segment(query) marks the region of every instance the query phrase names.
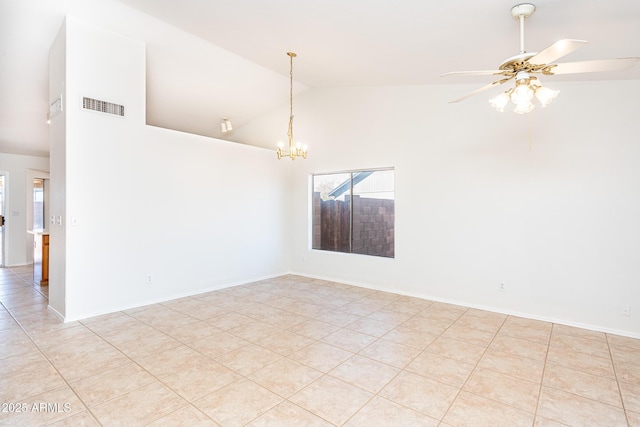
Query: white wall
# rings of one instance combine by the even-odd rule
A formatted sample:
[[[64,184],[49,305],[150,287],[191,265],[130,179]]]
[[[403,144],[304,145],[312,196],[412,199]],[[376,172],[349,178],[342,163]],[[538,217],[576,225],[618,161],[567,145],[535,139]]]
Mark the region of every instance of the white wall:
[[[455,86],[313,89],[295,98],[295,135],[311,147],[308,161],[276,161],[273,152],[144,126],[144,47],[141,43],[102,31],[76,21],[68,38],[68,99],[72,107],[83,94],[127,105],[128,118],[121,119],[68,109],[66,136],[66,199],[60,208],[65,220],[61,229],[66,239],[65,261],[52,269],[66,267],[63,315],[69,320],[282,273],[288,269],[298,273],[398,292],[640,337],[640,299],[638,251],[640,244],[638,173],[638,107],[632,102],[640,93],[640,82],[553,82],[562,94],[551,106],[523,117],[491,110],[484,94],[454,106],[446,103],[477,86]],[[308,179],[310,173],[388,166],[396,167],[396,259],[386,259],[311,251],[308,239],[309,198]],[[286,134],[287,106],[236,132],[244,140],[280,140]],[[631,304],[631,317],[620,316],[622,304]],[[270,134],[275,121],[282,123],[282,129]],[[498,292],[500,282],[505,282],[508,292]],[[72,217],[78,220],[77,227],[68,227]],[[152,274],[154,283],[146,284],[146,275]]]
[[[6,223],[5,228],[5,266],[12,266],[25,265],[32,261],[33,253],[33,237],[26,232],[31,226],[27,223],[28,213],[28,194],[29,182],[31,186],[31,195],[33,184],[30,169],[49,170],[49,159],[44,157],[27,156],[10,154],[0,153],[0,174],[6,175],[5,208]]]
[[[68,102],[66,87],[66,25],[64,21],[49,50],[49,105],[58,99],[62,99],[62,110],[51,115],[49,130],[50,156],[50,197],[51,203],[49,214],[54,216],[56,223],[49,226],[50,240],[49,263],[49,307],[64,319],[66,310],[66,223],[66,189],[67,185],[66,172],[66,130]],[[58,219],[62,222],[60,226]]]
[[[286,240],[289,201],[288,168],[278,163],[273,152],[258,148],[146,126],[145,121],[145,57],[142,43],[100,29],[68,16],[66,27],[66,120],[64,173],[65,196],[51,213],[64,215],[63,225],[55,228],[65,236],[63,249],[52,232],[51,251],[64,251],[64,259],[51,266],[51,271],[64,271],[63,277],[53,274],[50,289],[64,287],[65,297],[54,308],[67,321],[287,273],[289,256]],[[80,110],[82,95],[125,105],[126,118]],[[52,161],[52,182],[59,172]],[[152,275],[152,283],[147,283],[147,275]]]
[[[634,100],[640,95],[640,81],[617,82],[547,83],[561,90],[557,101],[526,116],[496,112],[487,104],[488,95],[481,95],[456,105],[447,101],[470,91],[476,86],[402,87],[311,89],[295,99],[295,135],[310,146],[309,159],[295,165],[293,202],[292,270],[300,274],[337,280],[402,293],[636,336],[640,336],[640,220],[640,145],[638,141],[640,108]],[[309,250],[309,174],[384,166],[396,167],[396,258],[388,259]],[[284,108],[244,129],[246,139],[267,123],[287,114]],[[631,317],[621,316],[621,306],[631,304]],[[506,284],[507,292],[498,291],[501,282]],[[278,136],[259,134],[264,139]]]
[[[20,0],[21,10],[33,10],[30,16],[43,17],[58,16],[61,24],[65,15],[75,16],[102,28],[129,38],[145,42],[148,55],[146,59],[149,92],[147,98],[149,105],[146,112],[147,123],[174,129],[187,129],[196,134],[234,140],[234,134],[221,134],[220,129],[220,120],[222,116],[230,117],[235,127],[273,108],[268,100],[280,97],[284,103],[287,98],[289,83],[288,77],[266,68],[158,19],[116,0],[72,0],[60,1]],[[178,117],[180,102],[187,103],[189,98],[175,96],[176,92],[191,98],[200,98],[200,105],[206,105],[196,112],[192,107],[188,116]],[[50,20],[41,18],[32,25],[43,24],[40,29],[45,34],[50,31],[52,40],[57,30],[47,30]],[[296,83],[294,90],[298,91],[305,86]],[[278,54],[285,60],[284,50]],[[255,97],[258,92],[265,96]]]

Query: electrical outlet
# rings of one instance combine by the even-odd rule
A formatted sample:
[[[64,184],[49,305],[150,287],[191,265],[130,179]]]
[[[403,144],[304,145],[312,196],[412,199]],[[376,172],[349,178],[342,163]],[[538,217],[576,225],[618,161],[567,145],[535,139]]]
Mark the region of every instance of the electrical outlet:
[[[504,292],[508,291],[507,290],[505,283],[500,283],[499,288],[500,291]]]
[[[623,305],[621,309],[621,315],[626,316],[630,316],[630,306],[628,305]]]
[[[150,284],[153,282],[152,275],[151,276],[150,274],[146,276],[146,281],[149,285]]]

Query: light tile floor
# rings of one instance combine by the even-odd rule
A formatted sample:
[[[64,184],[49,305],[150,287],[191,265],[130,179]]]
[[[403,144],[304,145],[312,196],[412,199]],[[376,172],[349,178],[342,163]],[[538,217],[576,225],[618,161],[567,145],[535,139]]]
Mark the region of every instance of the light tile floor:
[[[0,269],[0,425],[121,426],[151,425],[156,426],[453,426],[640,426],[640,340],[504,315],[307,278],[287,276],[75,322],[62,324],[47,309],[46,292],[30,283],[30,268]]]

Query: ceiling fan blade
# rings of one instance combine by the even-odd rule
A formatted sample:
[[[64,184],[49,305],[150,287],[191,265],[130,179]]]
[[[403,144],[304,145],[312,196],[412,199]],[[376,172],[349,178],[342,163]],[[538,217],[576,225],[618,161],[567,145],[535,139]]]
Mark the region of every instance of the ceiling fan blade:
[[[572,52],[588,43],[586,40],[567,39],[563,39],[557,41],[538,53],[527,61],[531,64],[549,64],[558,59]]]
[[[441,75],[441,77],[452,76],[450,75],[465,76],[476,76],[495,75],[499,75],[503,73],[503,71],[501,70],[479,70],[477,71],[460,71],[448,72],[444,74]]]
[[[458,98],[448,102],[450,103],[456,103],[466,99],[491,88],[496,85],[501,84],[511,79],[513,77],[509,77],[504,79],[496,81],[493,82],[465,95],[459,98]]]
[[[555,64],[549,70],[550,74],[554,75],[580,73],[592,72],[617,71],[631,68],[639,62],[640,58],[636,57],[631,57],[625,58],[603,60],[597,60],[574,62]]]

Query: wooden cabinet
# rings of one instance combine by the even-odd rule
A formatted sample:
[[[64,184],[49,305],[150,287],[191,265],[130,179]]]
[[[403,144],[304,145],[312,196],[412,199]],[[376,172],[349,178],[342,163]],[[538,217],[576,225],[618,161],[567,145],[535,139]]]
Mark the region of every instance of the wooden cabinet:
[[[49,266],[49,234],[41,232],[33,232],[34,240],[34,252],[33,277],[34,283],[44,286],[48,286]]]

